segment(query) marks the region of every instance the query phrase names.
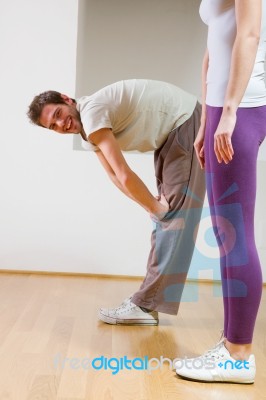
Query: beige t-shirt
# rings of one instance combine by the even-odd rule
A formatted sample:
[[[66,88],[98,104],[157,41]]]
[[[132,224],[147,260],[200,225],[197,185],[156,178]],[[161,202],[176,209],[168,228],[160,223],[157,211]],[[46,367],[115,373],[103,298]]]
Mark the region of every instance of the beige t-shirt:
[[[122,151],[138,151],[143,152],[155,150],[163,144],[171,130],[183,124],[192,114],[196,105],[197,101],[196,97],[171,84],[159,81],[139,79],[131,79],[117,82],[103,88],[92,95],[82,97],[77,100],[77,109],[80,113],[82,124],[87,137],[93,132],[103,128],[110,128],[117,140]],[[88,142],[83,141],[83,145],[86,150],[98,150],[92,143]]]

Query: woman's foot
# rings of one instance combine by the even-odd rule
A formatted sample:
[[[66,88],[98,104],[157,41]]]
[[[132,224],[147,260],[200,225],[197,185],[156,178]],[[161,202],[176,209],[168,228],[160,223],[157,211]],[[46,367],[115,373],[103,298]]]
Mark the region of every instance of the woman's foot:
[[[235,359],[239,360],[243,360],[248,359],[252,352],[252,344],[236,344],[232,343],[227,340],[226,339],[225,345],[231,356],[232,357]]]
[[[255,358],[253,354],[250,354],[248,358],[239,360],[232,357],[225,346],[225,342],[220,342],[216,347],[204,353],[202,356],[188,359],[187,358],[178,360],[175,362],[176,374],[181,377],[192,380],[208,382],[227,382],[247,384],[250,383],[254,383],[255,375],[256,371]]]

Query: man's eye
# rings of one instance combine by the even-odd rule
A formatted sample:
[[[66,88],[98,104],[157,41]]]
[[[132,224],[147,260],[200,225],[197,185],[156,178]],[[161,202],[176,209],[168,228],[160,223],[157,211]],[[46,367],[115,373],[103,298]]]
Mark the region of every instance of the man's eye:
[[[61,109],[58,109],[56,113],[56,117],[59,117],[61,113]]]

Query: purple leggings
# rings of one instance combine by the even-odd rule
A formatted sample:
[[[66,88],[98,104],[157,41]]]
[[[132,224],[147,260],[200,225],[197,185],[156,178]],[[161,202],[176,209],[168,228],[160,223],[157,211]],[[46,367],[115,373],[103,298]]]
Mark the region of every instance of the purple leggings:
[[[207,121],[204,148],[207,190],[214,231],[220,251],[220,260],[224,307],[224,335],[231,343],[242,344],[251,343],[262,291],[262,273],[254,238],[254,214],[256,191],[256,164],[259,147],[265,137],[266,131],[266,106],[251,108],[239,108],[237,112],[237,122],[232,138],[232,142],[235,154],[232,161],[228,164],[218,164],[214,151],[214,134],[218,125],[222,111],[222,107],[215,107],[207,106]]]

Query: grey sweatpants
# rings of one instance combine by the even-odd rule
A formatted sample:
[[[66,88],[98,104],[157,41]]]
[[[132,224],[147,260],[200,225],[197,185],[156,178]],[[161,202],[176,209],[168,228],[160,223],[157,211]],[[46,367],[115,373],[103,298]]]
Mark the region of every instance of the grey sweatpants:
[[[184,124],[170,132],[167,141],[154,153],[155,171],[159,195],[164,194],[170,206],[169,213],[160,221],[155,223],[151,239],[151,249],[148,260],[146,276],[138,291],[133,295],[132,302],[139,306],[169,314],[177,314],[186,278],[193,254],[198,226],[200,220],[205,194],[205,184],[204,173],[200,168],[194,149],[193,144],[200,125],[201,107],[198,102],[192,115]]]

